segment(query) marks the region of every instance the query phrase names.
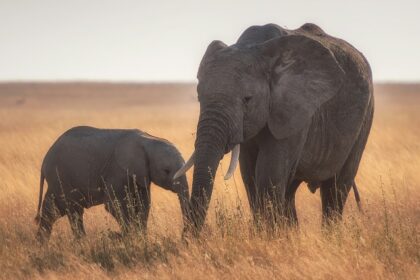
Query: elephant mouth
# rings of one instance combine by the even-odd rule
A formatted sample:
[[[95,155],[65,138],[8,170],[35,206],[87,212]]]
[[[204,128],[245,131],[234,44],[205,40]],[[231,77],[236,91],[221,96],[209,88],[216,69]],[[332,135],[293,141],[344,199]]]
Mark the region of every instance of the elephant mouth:
[[[225,145],[224,149],[224,153],[227,154],[231,152],[236,146],[241,144],[244,141],[237,141],[233,142],[229,142]]]
[[[224,153],[227,154],[232,151],[235,146],[241,143],[229,143],[225,146]]]

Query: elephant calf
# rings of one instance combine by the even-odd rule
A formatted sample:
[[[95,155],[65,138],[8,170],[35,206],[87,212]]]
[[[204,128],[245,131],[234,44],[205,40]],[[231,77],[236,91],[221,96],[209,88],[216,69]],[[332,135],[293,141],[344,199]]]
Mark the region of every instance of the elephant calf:
[[[155,137],[136,129],[101,129],[84,126],[72,128],[61,135],[48,151],[43,161],[41,170],[38,212],[35,219],[39,225],[37,236],[40,241],[48,240],[54,223],[60,217],[67,215],[69,219],[72,230],[76,237],[84,236],[83,213],[85,208],[104,203],[105,209],[117,219],[123,231],[130,225],[139,226],[141,230],[145,232],[150,206],[150,186],[151,182],[178,194],[184,220],[186,215],[189,196],[188,185],[185,175],[174,180],[172,179],[176,171],[182,167],[184,160],[175,146],[166,140]],[[42,201],[44,179],[48,181],[48,189]]]

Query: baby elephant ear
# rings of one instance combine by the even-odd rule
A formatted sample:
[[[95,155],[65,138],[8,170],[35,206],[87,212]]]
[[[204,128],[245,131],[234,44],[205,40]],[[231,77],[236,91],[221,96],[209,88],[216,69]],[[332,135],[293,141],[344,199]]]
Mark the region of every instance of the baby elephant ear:
[[[218,51],[227,47],[227,45],[221,41],[217,40],[215,40],[211,42],[207,48],[205,53],[201,61],[199,66],[199,70],[197,76],[198,79],[200,79],[200,74],[202,71],[203,66],[212,58],[214,54],[218,52]]]
[[[268,126],[273,135],[278,139],[285,138],[298,132],[308,126],[314,113],[326,102],[336,95],[340,89],[344,81],[344,71],[339,65],[331,51],[318,41],[301,35],[290,35],[273,39],[261,45],[260,49],[263,55],[268,59],[270,67],[271,88],[270,113],[268,121]]]

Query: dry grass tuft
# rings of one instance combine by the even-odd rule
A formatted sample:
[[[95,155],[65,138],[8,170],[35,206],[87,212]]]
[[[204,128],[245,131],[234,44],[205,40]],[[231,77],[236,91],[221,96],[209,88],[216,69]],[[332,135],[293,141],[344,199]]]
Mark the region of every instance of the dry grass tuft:
[[[45,247],[39,247],[35,241],[36,226],[32,222],[36,212],[40,164],[45,153],[54,140],[69,127],[82,124],[103,127],[139,128],[170,140],[180,148],[184,157],[188,157],[193,147],[198,111],[193,85],[73,85],[28,85],[2,84],[0,88],[0,179],[0,278],[85,279],[123,278],[168,279],[178,278],[187,279],[249,279],[269,277],[283,279],[420,279],[420,248],[419,244],[420,200],[420,135],[418,131],[420,124],[420,86],[377,86],[376,91],[376,114],[371,135],[357,179],[362,199],[364,214],[359,213],[351,195],[346,207],[344,222],[328,230],[321,230],[320,203],[319,194],[312,195],[303,184],[296,195],[300,228],[287,230],[280,229],[274,234],[259,233],[253,228],[245,193],[238,171],[233,180],[224,183],[219,170],[206,227],[199,240],[189,239],[185,242],[181,241],[181,215],[176,196],[156,187],[152,188],[152,207],[147,240],[134,234],[121,239],[112,233],[119,230],[117,224],[101,206],[86,210],[87,237],[79,242],[74,241],[67,220],[63,218],[55,226],[50,243]],[[220,167],[227,166],[225,160]]]

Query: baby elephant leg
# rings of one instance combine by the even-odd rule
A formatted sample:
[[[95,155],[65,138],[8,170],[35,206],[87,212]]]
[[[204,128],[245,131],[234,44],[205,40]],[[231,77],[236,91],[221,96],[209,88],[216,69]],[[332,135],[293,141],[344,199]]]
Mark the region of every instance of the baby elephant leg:
[[[147,223],[149,215],[150,207],[151,203],[150,194],[150,186],[146,187],[142,186],[138,186],[137,190],[136,201],[136,205],[135,209],[137,218],[138,216],[139,222],[138,220],[141,233],[145,234],[147,231]]]
[[[51,233],[53,225],[57,219],[64,215],[64,210],[59,208],[56,203],[56,199],[53,193],[47,191],[44,199],[42,205],[42,209],[41,216],[39,222],[39,226],[37,234],[37,240],[43,243],[49,240]]]
[[[105,202],[105,209],[116,219],[119,224],[121,228],[122,232],[126,232],[129,228],[133,226],[141,231],[141,233],[145,233],[147,229],[147,222],[149,214],[150,208],[150,193],[142,188],[139,188],[138,193],[133,195],[130,199],[126,198],[118,198],[118,196],[111,200],[111,198]],[[131,203],[127,203],[127,201],[131,201]]]
[[[129,224],[129,214],[126,207],[121,203],[121,200],[114,198],[116,199],[109,200],[105,202],[105,210],[111,214],[116,220],[120,226],[122,231],[122,232],[126,232],[128,230]]]
[[[128,186],[126,180],[127,176],[124,174],[120,176],[115,176],[115,178],[107,181],[106,190],[105,209],[116,219],[120,226],[123,233],[128,231],[130,229],[139,229],[143,234],[146,230],[148,216],[150,208],[150,186],[144,186],[130,178]]]
[[[84,209],[82,206],[72,205],[71,205],[67,211],[67,214],[71,228],[76,239],[78,239],[86,235],[84,227],[83,218]]]
[[[126,182],[126,175],[121,174],[119,175],[115,175],[107,179],[104,185],[105,195],[105,210],[111,214],[117,221],[121,228],[122,232],[127,232],[129,225],[129,212],[127,206],[127,201],[123,198],[125,198],[125,190],[124,186]]]

